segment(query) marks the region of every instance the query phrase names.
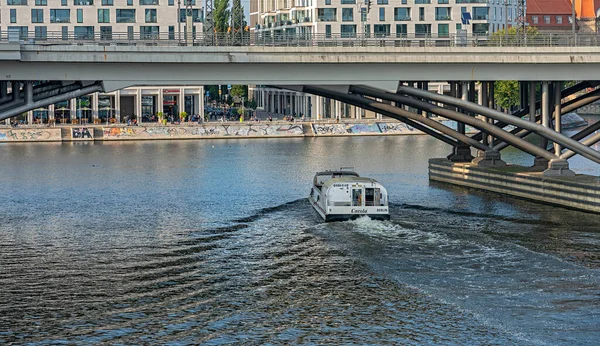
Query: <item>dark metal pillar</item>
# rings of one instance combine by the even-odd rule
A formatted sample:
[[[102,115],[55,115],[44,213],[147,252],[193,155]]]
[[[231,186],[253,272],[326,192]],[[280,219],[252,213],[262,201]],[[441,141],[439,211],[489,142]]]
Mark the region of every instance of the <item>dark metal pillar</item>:
[[[550,160],[548,164],[548,169],[544,171],[544,176],[573,176],[576,174],[569,169],[569,165],[567,160],[563,158],[560,158],[562,148],[559,143],[554,142],[554,152],[559,158]],[[561,86],[561,82],[554,82],[554,113],[555,131],[560,134],[561,130]]]
[[[541,85],[541,125],[546,128],[550,128],[550,99],[549,82],[544,81]],[[534,163],[530,170],[533,171],[545,171],[548,167],[549,161],[542,157],[537,156],[534,160]],[[540,142],[540,147],[546,150],[548,143],[548,139],[541,135]]]
[[[529,85],[529,120],[533,122],[536,122],[536,113],[537,109],[536,104],[536,99],[535,82],[530,80]]]
[[[450,161],[457,162],[468,162],[473,160],[473,156],[471,155],[471,151],[470,146],[462,144],[453,148],[453,153],[447,157]],[[461,98],[466,101],[469,96],[469,82],[460,82],[460,89],[457,88],[457,97],[460,93]],[[465,123],[457,120],[457,131],[464,136],[465,132]]]

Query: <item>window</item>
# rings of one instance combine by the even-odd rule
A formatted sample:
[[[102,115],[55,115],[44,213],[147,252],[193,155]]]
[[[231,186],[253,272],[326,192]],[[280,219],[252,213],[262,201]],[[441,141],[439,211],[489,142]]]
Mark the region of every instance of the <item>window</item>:
[[[407,24],[396,24],[396,37],[406,37],[407,35]]]
[[[196,23],[204,21],[203,20],[203,10],[201,9],[192,9],[192,21]],[[180,22],[185,23],[186,21],[186,9],[180,9]]]
[[[489,32],[489,24],[487,23],[474,24],[472,26],[473,34],[476,35],[480,35],[487,36]]]
[[[489,7],[473,7],[473,15],[472,19],[475,20],[488,20],[489,11]]]
[[[380,5],[386,5],[388,4],[388,0],[377,0],[377,4]]]
[[[357,26],[355,25],[342,25],[340,26],[341,36],[343,38],[351,38],[356,37],[357,30]]]
[[[356,4],[356,0],[341,0],[341,4]]]
[[[431,24],[415,24],[415,36],[419,37],[423,37],[428,36],[431,34]]]
[[[42,23],[44,22],[43,13],[43,9],[32,9],[31,12],[31,22],[34,23]]]
[[[174,0],[168,0],[168,6],[174,6]]]
[[[449,4],[449,0],[438,0],[438,4]]]
[[[544,23],[546,24],[550,24],[550,16],[544,16]]]
[[[134,27],[132,26],[128,26],[127,29],[127,36],[129,40],[133,40],[134,38]]]
[[[423,21],[425,20],[425,16],[424,7],[419,7],[419,21]]]
[[[436,7],[435,10],[435,21],[451,20],[451,8],[447,7]]]
[[[394,8],[394,20],[397,21],[409,21],[411,20],[410,9],[411,8]]]
[[[325,25],[325,28],[326,38],[331,38],[331,25]]]
[[[17,14],[16,9],[10,9],[10,23],[16,23],[17,21]]]
[[[140,39],[149,39],[158,38],[159,32],[159,27],[157,26],[140,26]]]
[[[384,7],[380,7],[379,10],[379,20],[381,21],[385,21],[385,9]]]
[[[532,20],[533,24],[538,24],[538,16],[532,16]]]
[[[173,26],[169,26],[168,29],[168,34],[169,40],[174,40],[175,38],[175,27]]]
[[[139,5],[159,5],[159,0],[139,0]]]
[[[415,4],[431,4],[431,0],[415,0]]]
[[[68,6],[68,1],[66,0],[61,0],[61,6]]]
[[[74,5],[76,6],[93,5],[93,0],[74,0]]]
[[[47,6],[47,0],[35,0],[35,5],[38,6]]]
[[[127,6],[133,6],[133,0],[127,0]]]
[[[335,8],[321,8],[317,9],[317,17],[319,21],[323,21],[327,22],[336,21],[337,19],[337,13]]]
[[[373,32],[376,38],[377,37],[382,37],[389,36],[390,34],[390,24],[376,24],[374,25],[373,26]]]
[[[570,16],[566,18],[568,18],[568,23],[571,24],[573,20],[574,19]]]
[[[27,40],[28,38],[28,27],[26,26],[9,26],[8,29],[9,40],[13,38],[20,40]]]
[[[101,4],[104,6],[113,6],[114,4],[114,0],[102,0]]]
[[[45,26],[36,26],[34,30],[35,30],[35,39],[38,40],[45,40],[47,37],[47,27]]]
[[[325,0],[325,5],[331,5],[331,0]]]
[[[64,40],[68,40],[69,38],[68,26],[62,26],[61,30],[62,32],[62,39]]]
[[[457,31],[462,29],[462,24],[460,23],[456,23],[456,29]]]
[[[116,12],[116,22],[119,23],[134,23],[136,22],[136,18],[135,9],[117,9]]]
[[[157,10],[155,9],[145,9],[145,22],[148,23],[156,23],[157,21]]]
[[[76,26],[74,29],[74,35],[75,39],[93,39],[94,37],[94,27],[92,26]]]
[[[558,24],[562,24],[563,22],[562,18],[563,20],[563,17],[561,16],[556,16],[556,23]]]
[[[98,9],[98,23],[110,23],[110,10],[108,9]]]
[[[68,9],[50,9],[50,22],[53,23],[70,23],[70,10]]]
[[[103,40],[112,40],[112,26],[101,26],[100,29],[100,39]]]
[[[7,0],[7,5],[21,5],[26,6],[27,4],[27,0]]]
[[[353,21],[353,8],[342,8],[342,21],[346,22],[349,21]]]
[[[438,37],[449,37],[449,24],[438,24]]]
[[[401,4],[404,5],[408,4],[407,3],[407,0],[401,0]]]
[[[83,23],[83,9],[77,9],[77,23]]]

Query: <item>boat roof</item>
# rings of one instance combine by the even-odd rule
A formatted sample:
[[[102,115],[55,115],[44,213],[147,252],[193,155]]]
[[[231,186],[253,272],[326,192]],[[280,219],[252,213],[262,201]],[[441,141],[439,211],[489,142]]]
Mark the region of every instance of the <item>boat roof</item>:
[[[334,184],[337,183],[379,183],[374,179],[365,177],[351,176],[348,176],[344,177],[334,178],[324,182],[323,185],[324,188],[328,188]]]
[[[317,172],[316,175],[350,175],[358,177],[360,175],[359,174],[353,171],[345,170],[329,170],[325,171]]]

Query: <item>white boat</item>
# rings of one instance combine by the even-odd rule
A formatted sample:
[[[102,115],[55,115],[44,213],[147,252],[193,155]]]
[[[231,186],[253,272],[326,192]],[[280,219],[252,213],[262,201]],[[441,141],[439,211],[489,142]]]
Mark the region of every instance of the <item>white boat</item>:
[[[310,203],[317,212],[326,222],[350,220],[363,216],[367,216],[372,219],[383,220],[389,220],[388,195],[387,190],[379,183],[373,179],[359,176],[356,172],[342,169],[339,170],[319,172],[315,175],[312,188],[309,197]]]

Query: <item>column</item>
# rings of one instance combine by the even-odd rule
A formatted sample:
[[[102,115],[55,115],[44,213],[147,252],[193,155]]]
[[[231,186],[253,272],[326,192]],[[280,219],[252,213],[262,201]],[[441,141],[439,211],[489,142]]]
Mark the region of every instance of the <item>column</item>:
[[[179,92],[179,96],[177,102],[177,114],[173,117],[179,119],[181,122],[181,120],[180,116],[181,112],[185,111],[185,88],[180,88]]]
[[[555,106],[554,113],[555,131],[560,134],[561,132],[561,82],[555,82],[554,90],[555,94]],[[561,145],[555,142],[554,145],[554,151],[556,156],[560,156],[562,150]]]
[[[157,107],[157,113],[159,112],[164,115],[164,99],[163,88],[158,88]]]
[[[530,80],[529,85],[529,119],[530,121],[535,123],[536,121],[536,99],[535,82]]]
[[[115,93],[115,114],[116,122],[119,123],[121,122],[121,105],[120,94],[120,90],[117,90]]]
[[[137,122],[140,124],[142,123],[142,90],[141,88],[137,88],[136,93],[136,108],[135,110]]]
[[[98,111],[99,105],[99,94],[100,93],[96,92],[93,94],[92,105],[92,109],[93,123],[96,123],[99,118],[99,109]]]
[[[54,123],[55,117],[55,108],[54,104],[50,104],[48,107],[48,113],[49,123]]]
[[[204,98],[205,90],[203,86],[199,88],[198,103],[198,110],[196,111],[198,115],[201,119],[202,115],[203,117],[205,105],[204,102]]]
[[[33,117],[33,111],[31,110],[27,112],[27,123],[31,125],[32,124],[34,124]]]
[[[486,82],[481,82],[479,89],[479,102],[481,106],[487,107],[488,103],[488,83]],[[482,143],[487,145],[488,143],[488,134],[482,131],[483,136],[482,137]],[[488,117],[484,115],[483,121],[487,123],[488,121]]]
[[[75,98],[69,100],[70,118],[72,123],[74,119],[78,119],[77,114],[77,99]]]

